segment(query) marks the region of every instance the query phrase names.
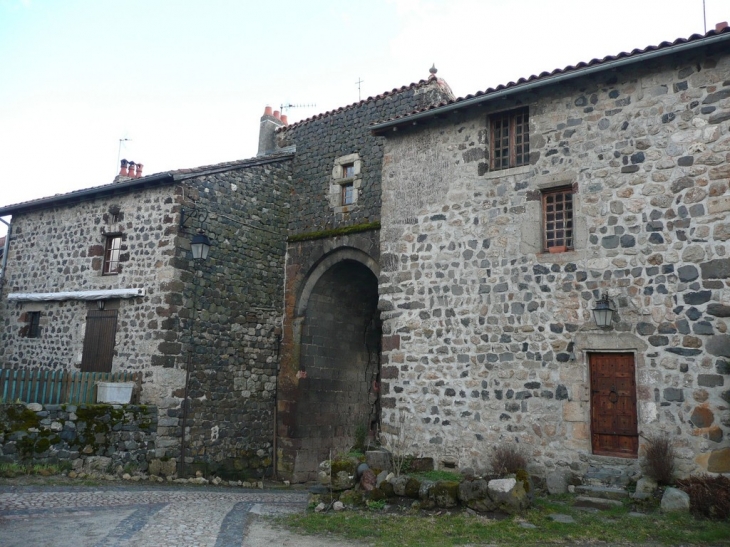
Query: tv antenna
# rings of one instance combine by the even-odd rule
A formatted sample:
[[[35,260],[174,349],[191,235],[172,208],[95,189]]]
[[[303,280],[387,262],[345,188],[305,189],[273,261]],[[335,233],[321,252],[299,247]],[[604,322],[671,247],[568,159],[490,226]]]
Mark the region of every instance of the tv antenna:
[[[290,103],[286,104],[281,104],[280,106],[280,110],[282,114],[284,113],[284,109],[299,108],[305,108],[316,107],[316,104],[295,104]]]
[[[127,138],[120,138],[119,141],[118,153],[118,157],[115,168],[115,177],[117,173],[120,165],[121,152],[121,148],[122,148],[124,142],[130,141],[133,139]]]
[[[705,0],[703,0],[703,17],[704,27],[704,31],[705,35],[707,33],[706,14],[706,9]]]
[[[361,98],[361,83],[365,83],[364,82],[359,76],[357,82],[355,82],[358,86],[358,99],[360,102]]]

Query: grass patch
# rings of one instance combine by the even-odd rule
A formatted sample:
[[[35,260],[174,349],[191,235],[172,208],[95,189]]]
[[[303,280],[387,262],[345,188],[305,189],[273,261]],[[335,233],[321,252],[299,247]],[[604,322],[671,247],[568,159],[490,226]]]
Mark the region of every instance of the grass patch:
[[[0,463],[0,477],[7,478],[13,478],[26,475],[51,476],[60,474],[62,471],[66,471],[70,469],[71,465],[64,462],[60,464],[30,464],[8,463]]]
[[[536,506],[519,517],[512,517],[501,520],[463,514],[428,515],[411,511],[398,514],[367,511],[346,511],[342,512],[294,514],[276,519],[282,524],[300,533],[319,535],[333,535],[352,540],[366,540],[377,547],[440,547],[473,543],[521,544],[538,545],[572,542],[642,543],[649,542],[664,544],[701,544],[730,545],[730,523],[695,519],[689,514],[662,514],[658,512],[639,517],[630,516],[628,505],[609,512],[590,513],[571,508],[570,501],[561,503],[542,499],[536,501]],[[569,514],[576,520],[575,524],[554,523],[548,516],[555,513]],[[523,528],[519,525],[524,522],[536,525],[535,529]]]

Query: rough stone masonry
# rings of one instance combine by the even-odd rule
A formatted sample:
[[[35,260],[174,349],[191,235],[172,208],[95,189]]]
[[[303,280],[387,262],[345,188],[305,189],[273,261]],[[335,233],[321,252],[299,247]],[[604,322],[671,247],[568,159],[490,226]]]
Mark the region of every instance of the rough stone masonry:
[[[496,443],[517,442],[537,473],[566,466],[583,473],[591,455],[589,363],[592,353],[624,351],[635,357],[639,443],[643,447],[645,436],[665,431],[677,446],[681,474],[700,471],[730,472],[730,335],[727,331],[730,314],[730,194],[730,54],[709,48],[696,53],[609,71],[493,101],[388,133],[384,160],[381,247],[380,308],[383,320],[383,429],[393,432],[399,415],[405,413],[416,433],[414,453],[434,457],[439,464],[486,468],[486,456]],[[526,106],[529,110],[530,164],[500,171],[490,170],[490,113]],[[548,189],[573,186],[575,246],[562,253],[543,253],[541,195]],[[618,310],[611,329],[597,329],[590,311],[605,290]]]

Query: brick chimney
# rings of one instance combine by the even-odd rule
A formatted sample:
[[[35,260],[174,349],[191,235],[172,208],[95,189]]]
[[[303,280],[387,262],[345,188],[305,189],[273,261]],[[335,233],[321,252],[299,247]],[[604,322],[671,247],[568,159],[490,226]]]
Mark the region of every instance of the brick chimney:
[[[722,21],[724,22],[717,23],[715,27],[715,31],[716,33],[720,33],[724,31],[728,26],[728,22],[726,21]]]
[[[142,177],[143,163],[135,164],[135,162],[122,159],[121,162],[121,166],[119,174],[115,177],[113,182],[116,183],[123,182],[132,179],[136,179]]]
[[[276,141],[276,137],[275,133],[277,129],[287,125],[286,116],[281,116],[279,111],[272,111],[272,106],[266,106],[264,114],[261,118],[260,125],[259,142],[257,156],[263,156],[275,152],[277,148]]]

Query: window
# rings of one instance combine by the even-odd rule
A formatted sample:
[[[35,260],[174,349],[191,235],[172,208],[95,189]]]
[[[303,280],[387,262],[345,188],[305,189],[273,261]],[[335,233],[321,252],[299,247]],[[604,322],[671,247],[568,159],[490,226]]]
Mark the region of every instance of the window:
[[[543,249],[548,252],[562,252],[573,248],[573,186],[567,186],[543,191],[542,195],[543,215]]]
[[[342,205],[349,205],[354,203],[354,187],[353,183],[348,183],[341,185],[342,191]]]
[[[491,170],[498,170],[521,166],[529,164],[529,117],[527,108],[491,115]]]
[[[115,275],[119,273],[119,262],[122,236],[107,236],[106,241],[104,254],[103,275]]]
[[[355,168],[354,163],[350,163],[348,164],[342,165],[342,178],[353,178],[355,175]]]
[[[27,338],[40,338],[40,321],[41,311],[33,311],[24,313],[21,319],[25,324],[21,330],[20,336]]]

